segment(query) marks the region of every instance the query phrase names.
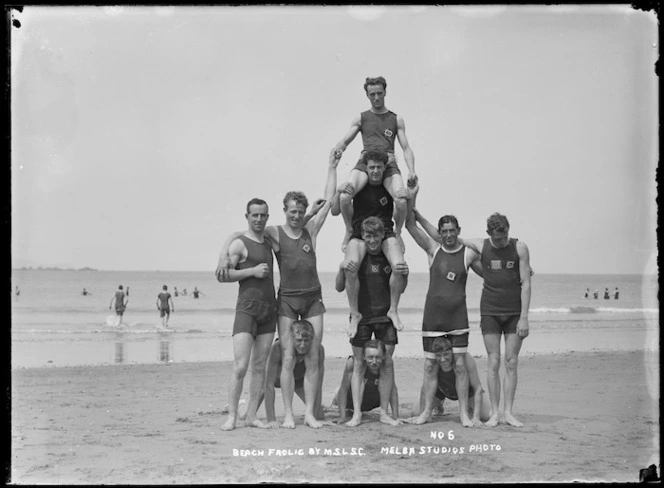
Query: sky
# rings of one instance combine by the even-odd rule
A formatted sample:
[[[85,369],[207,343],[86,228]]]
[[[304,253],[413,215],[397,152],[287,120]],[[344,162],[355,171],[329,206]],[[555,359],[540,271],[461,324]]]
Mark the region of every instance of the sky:
[[[386,106],[404,119],[420,185],[417,207],[432,223],[445,213],[458,216],[464,238],[486,237],[486,217],[497,211],[510,218],[510,235],[527,243],[536,273],[656,273],[656,170],[658,155],[658,88],[654,65],[659,53],[656,14],[615,6],[302,7],[28,7],[12,14],[21,24],[11,30],[11,146],[12,266],[89,267],[106,270],[214,271],[222,242],[233,231],[246,229],[245,204],[255,196],[268,201],[271,225],[284,224],[281,199],[288,190],[302,190],[311,201],[323,196],[329,150],[344,136],[353,117],[371,107],[362,87],[366,76],[385,76],[387,84]],[[318,237],[318,271],[335,271],[341,259],[342,218],[329,216]],[[406,257],[412,272],[427,272],[427,258],[404,229]],[[338,168],[338,183],[344,182],[363,148],[359,135],[346,151]],[[408,173],[397,143],[397,156],[404,176]]]

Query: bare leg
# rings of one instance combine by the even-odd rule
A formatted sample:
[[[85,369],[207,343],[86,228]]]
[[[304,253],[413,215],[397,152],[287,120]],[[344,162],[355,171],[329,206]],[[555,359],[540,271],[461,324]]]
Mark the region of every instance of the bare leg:
[[[285,428],[294,429],[295,425],[292,406],[294,389],[294,381],[293,370],[296,362],[295,353],[290,332],[290,327],[294,319],[284,316],[278,316],[279,343],[282,353],[282,366],[280,375],[280,379],[284,409],[284,420],[281,427]]]
[[[408,212],[406,197],[407,193],[403,181],[401,174],[396,174],[384,179],[383,184],[393,198],[394,204],[394,210],[393,214],[395,222],[395,228],[394,230],[403,253],[405,251],[403,241],[401,237],[401,232]]]
[[[473,427],[474,425],[468,414],[468,401],[469,381],[466,363],[466,353],[465,351],[461,353],[454,353],[455,384],[459,403],[460,415],[461,424],[465,427]]]
[[[404,327],[398,313],[398,305],[402,294],[406,286],[406,281],[404,276],[393,272],[390,277],[390,307],[386,315],[393,323],[397,330],[401,331]],[[398,263],[404,263],[404,257],[396,238],[393,237],[383,240],[382,249],[389,262],[393,270]]]
[[[359,280],[357,272],[345,271],[346,280],[345,287],[348,299],[350,310],[350,318],[347,333],[351,338],[355,336],[360,320],[361,322],[362,316],[359,311]],[[351,239],[346,249],[345,259],[357,263],[358,268],[366,253],[366,246],[363,241],[356,239]]]
[[[304,380],[305,406],[304,424],[314,428],[319,428],[324,425],[315,418],[315,408],[317,396],[320,384],[319,357],[323,332],[323,314],[307,318],[314,328],[314,339],[309,350],[304,359],[306,368]]]
[[[254,340],[250,333],[238,333],[233,336],[234,358],[233,367],[233,371],[231,375],[228,393],[228,417],[225,423],[221,427],[222,430],[231,430],[236,427],[239,398],[241,394],[243,385],[243,381],[247,371]]]
[[[353,400],[353,417],[345,425],[352,427],[358,426],[361,422],[362,413],[361,410],[364,388],[364,376],[366,368],[366,364],[364,360],[364,355],[363,348],[352,346],[354,359],[353,370],[351,381],[351,389]]]
[[[249,399],[245,424],[246,426],[262,428],[269,428],[266,423],[256,418],[259,399],[263,393],[263,389],[265,381],[265,368],[267,359],[274,337],[273,331],[272,333],[257,335],[254,341],[251,357],[252,368],[250,383]]]
[[[388,413],[388,407],[394,385],[394,370],[392,357],[395,346],[393,345],[386,345],[386,355],[382,365],[381,366],[381,372],[379,378],[380,410],[380,422],[392,425],[398,425],[400,422],[395,418],[390,417]]]
[[[424,365],[423,385],[424,401],[424,407],[419,416],[409,419],[408,422],[417,425],[424,424],[430,420],[433,407],[433,401],[435,396],[437,385],[437,377],[439,365],[435,359],[426,357]]]
[[[352,221],[354,213],[352,203],[353,195],[344,192],[340,194],[340,208],[345,227],[345,235],[342,244],[342,251],[345,251],[347,245],[350,240],[352,232]],[[350,173],[347,183],[353,184],[354,194],[357,194],[368,183],[368,175],[361,170],[353,169]]]
[[[316,398],[314,404],[314,413],[317,420],[323,420],[325,415],[322,405],[322,386],[324,378],[324,374],[325,370],[324,366],[325,358],[325,350],[321,343],[319,350],[318,359],[319,357],[319,364],[318,368],[319,374],[319,379],[317,389]]]
[[[523,339],[516,334],[505,334],[505,368],[506,372],[504,380],[503,388],[505,396],[505,422],[510,425],[521,428],[524,424],[513,417],[512,410],[517,383],[518,354],[519,354]]]
[[[491,411],[490,419],[484,424],[490,427],[498,425],[499,414],[500,392],[501,387],[499,373],[501,356],[500,347],[501,334],[483,334],[484,341],[488,356],[487,373],[487,380],[490,399]]]

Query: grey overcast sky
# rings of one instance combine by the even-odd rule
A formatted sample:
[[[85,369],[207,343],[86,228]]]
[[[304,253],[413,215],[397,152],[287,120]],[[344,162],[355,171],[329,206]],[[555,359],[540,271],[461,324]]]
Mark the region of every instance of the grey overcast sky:
[[[300,189],[312,200],[323,195],[328,152],[348,128],[353,116],[370,107],[363,89],[364,77],[382,75],[388,80],[386,106],[404,118],[421,186],[418,207],[433,222],[446,212],[458,216],[464,237],[484,237],[486,217],[497,210],[510,218],[511,234],[529,244],[532,265],[538,273],[642,273],[655,271],[656,241],[655,171],[658,155],[658,87],[654,67],[659,51],[656,14],[615,6],[515,7],[25,7],[11,33],[12,199],[12,258],[14,266],[92,267],[107,270],[214,270],[221,244],[230,231],[246,228],[245,203],[254,196],[266,199],[271,207],[270,225],[284,223],[280,202],[287,190]],[[334,271],[342,257],[340,246],[344,228],[340,217],[329,217],[320,235],[317,251],[320,271]],[[426,256],[404,232],[411,271],[427,271]],[[346,152],[339,167],[339,182],[346,178],[362,147],[359,135]],[[401,171],[408,172],[399,149]]]

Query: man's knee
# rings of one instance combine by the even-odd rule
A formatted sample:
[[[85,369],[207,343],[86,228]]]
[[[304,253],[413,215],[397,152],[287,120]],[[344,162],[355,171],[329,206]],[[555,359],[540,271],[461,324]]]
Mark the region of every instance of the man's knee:
[[[339,196],[340,202],[342,206],[346,206],[352,203],[353,195],[345,192],[341,192]]]
[[[435,375],[437,372],[437,363],[436,361],[429,358],[426,358],[424,365],[424,370],[426,375],[429,376]]]
[[[284,351],[282,354],[282,370],[292,371],[294,367],[296,361],[295,359],[295,355],[291,352],[293,351]]]
[[[467,368],[465,360],[466,359],[462,356],[458,358],[455,358],[454,365],[455,374],[458,375],[465,375],[467,372]]]
[[[494,371],[498,371],[500,367],[500,364],[501,358],[500,354],[489,354],[487,360],[487,365],[489,370]]]
[[[507,356],[506,354],[505,361],[505,368],[506,372],[516,372],[518,365],[518,357],[517,355],[513,355]]]
[[[235,378],[240,380],[245,377],[248,370],[248,361],[234,361],[233,368],[233,374]]]
[[[366,367],[364,360],[355,360],[353,364],[353,372],[356,373],[364,374]]]

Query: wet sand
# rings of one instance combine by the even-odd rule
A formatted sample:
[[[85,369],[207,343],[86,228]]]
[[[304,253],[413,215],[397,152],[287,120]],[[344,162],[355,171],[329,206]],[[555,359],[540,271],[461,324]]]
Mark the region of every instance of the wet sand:
[[[447,483],[592,480],[638,482],[639,469],[659,461],[659,367],[657,350],[629,352],[586,352],[526,355],[520,359],[515,414],[526,425],[520,429],[505,425],[467,429],[459,425],[457,403],[448,404],[446,414],[425,425],[391,427],[379,423],[377,413],[366,414],[360,427],[329,426],[317,431],[302,425],[303,404],[295,397],[296,430],[263,430],[241,426],[230,433],[219,430],[226,416],[220,412],[226,401],[231,362],[33,368],[12,370],[12,437],[11,482],[21,484],[161,484],[288,482],[443,482]],[[422,359],[398,358],[395,363],[402,417],[411,416],[419,394],[422,375]],[[328,405],[341,376],[343,358],[329,358],[326,362],[323,401]],[[476,359],[486,391],[486,358]],[[278,419],[284,410],[278,393],[276,405]]]

